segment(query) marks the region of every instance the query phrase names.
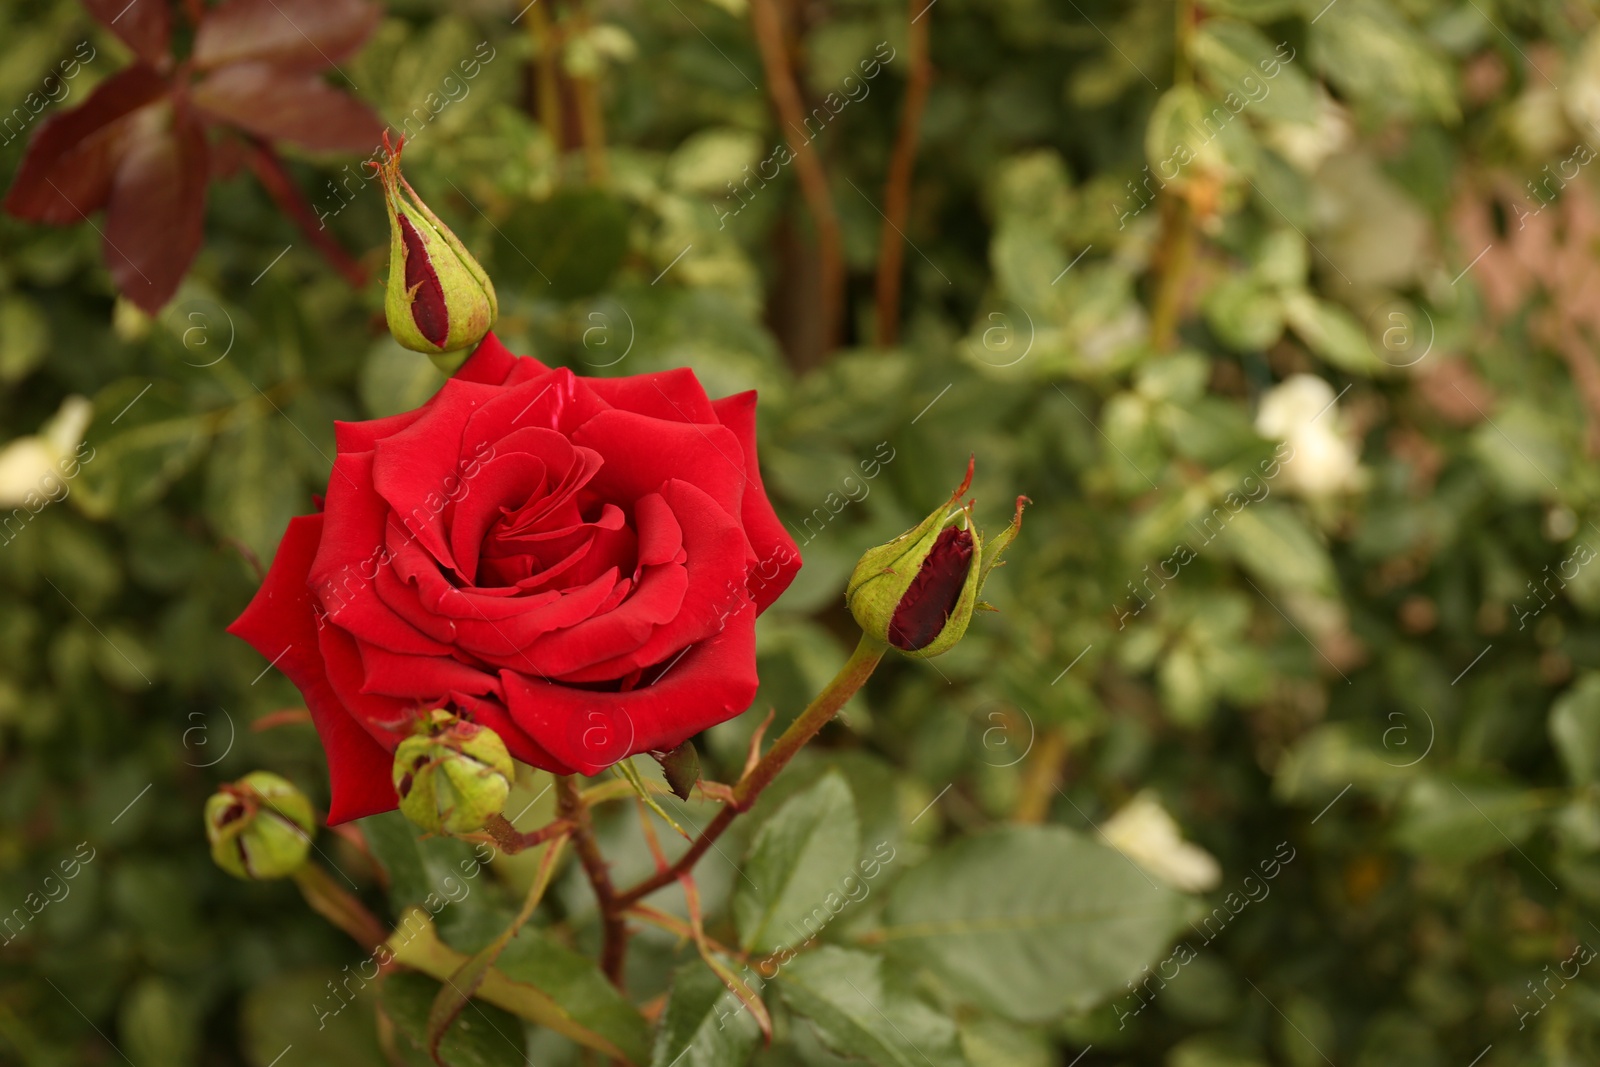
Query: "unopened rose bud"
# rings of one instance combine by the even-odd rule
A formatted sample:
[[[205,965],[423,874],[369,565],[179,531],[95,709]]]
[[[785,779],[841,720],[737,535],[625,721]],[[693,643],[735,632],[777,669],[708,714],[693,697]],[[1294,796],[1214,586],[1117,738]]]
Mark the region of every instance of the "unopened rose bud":
[[[400,799],[400,810],[413,822],[429,831],[459,834],[481,830],[490,816],[503,810],[514,775],[513,762],[501,738],[491,729],[460,718],[441,708],[431,712],[420,722],[417,733],[401,742],[394,753],[393,782]]]
[[[315,828],[315,817],[309,800],[290,782],[271,772],[255,771],[232,783],[224,785],[205,802],[204,819],[214,861],[225,871],[238,878],[248,880],[276,879],[290,875],[305,862]]]
[[[864,632],[910,655],[924,658],[939,655],[954,646],[964,635],[976,608],[983,606],[978,599],[984,581],[1019,531],[1024,497],[1018,497],[1014,520],[985,551],[982,535],[971,519],[971,505],[956,506],[971,484],[974,466],[970,460],[966,478],[947,502],[911,530],[892,541],[867,552],[858,563],[846,588],[847,605]]]
[[[480,342],[495,323],[499,311],[494,287],[485,271],[448,227],[421,200],[400,172],[399,158],[404,139],[391,150],[385,134],[385,158],[378,168],[383,185],[391,232],[391,250],[385,304],[387,322],[393,337],[404,347],[436,357],[464,351]]]

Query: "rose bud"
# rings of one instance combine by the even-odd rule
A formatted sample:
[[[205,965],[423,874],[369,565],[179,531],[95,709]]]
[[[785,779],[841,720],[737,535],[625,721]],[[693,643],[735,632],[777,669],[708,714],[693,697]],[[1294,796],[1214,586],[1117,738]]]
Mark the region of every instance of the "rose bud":
[[[401,810],[411,821],[429,831],[459,834],[482,830],[489,817],[503,809],[514,775],[513,763],[504,742],[494,730],[460,718],[445,709],[435,709],[419,723],[418,732],[402,741],[395,750],[392,775]]]
[[[479,343],[490,331],[498,315],[497,299],[491,279],[454,234],[422,201],[400,172],[399,159],[404,137],[391,151],[385,134],[385,158],[377,168],[383,184],[391,232],[390,261],[385,303],[387,323],[392,334],[401,346],[436,357],[449,353],[459,353]],[[446,371],[453,371],[461,359],[437,360]]]
[[[316,823],[310,801],[290,782],[271,772],[255,771],[232,783],[224,785],[207,800],[204,811],[205,825],[213,859],[227,873],[244,880],[277,879],[291,874],[305,862]]]
[[[965,479],[948,501],[911,530],[892,541],[865,553],[846,586],[847,605],[864,632],[912,656],[933,657],[951,649],[964,635],[975,609],[987,606],[977,600],[987,576],[1019,532],[1024,497],[1018,497],[1013,521],[985,551],[982,535],[970,518],[972,505],[956,506],[971,484],[974,464],[970,461]]]

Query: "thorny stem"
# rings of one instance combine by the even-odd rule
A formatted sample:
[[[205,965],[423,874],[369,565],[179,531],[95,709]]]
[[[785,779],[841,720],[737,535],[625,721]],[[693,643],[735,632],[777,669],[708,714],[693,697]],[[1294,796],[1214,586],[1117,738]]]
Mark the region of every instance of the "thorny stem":
[[[875,670],[888,646],[864,633],[854,652],[838,673],[779,738],[768,751],[733,787],[731,800],[706,827],[685,853],[672,865],[617,896],[617,906],[626,908],[651,893],[677,880],[680,875],[691,868],[742,811],[748,810],[764,789],[793,757],[838,711],[861,687]]]
[[[538,829],[527,832],[518,831],[503,815],[497,813],[490,816],[484,825],[488,835],[506,854],[514,854],[545,843],[554,838],[570,833],[574,826],[567,820],[558,818]]]
[[[622,894],[614,888],[605,859],[594,836],[590,804],[601,797],[585,797],[574,775],[556,777],[557,819],[537,830],[523,834],[498,815],[489,821],[487,833],[509,853],[553,840],[558,844],[569,835],[596,896],[602,927],[601,970],[616,988],[622,989],[630,917],[670,928],[677,920],[639,903],[642,898],[668,884],[684,879],[697,861],[742,811],[748,810],[770,782],[868,680],[889,646],[865,634],[843,667],[760,759],[753,762],[734,786],[720,788],[728,793],[724,807],[678,860]],[[317,865],[308,861],[293,876],[312,907],[370,951],[389,938],[383,923]],[[741,954],[707,938],[699,932],[702,947],[742,959]],[[681,927],[693,933],[693,924]]]
[[[249,137],[247,158],[253,172],[282,210],[289,215],[334,268],[357,290],[365,288],[368,280],[367,272],[334,238],[317,217],[287,171],[282,160],[268,142],[258,137]]]
[[[616,987],[623,989],[623,971],[627,942],[627,926],[623,911],[625,906],[619,902],[605,859],[595,839],[589,809],[584,805],[575,776],[567,775],[557,777],[557,811],[560,818],[572,824],[574,847],[597,898],[602,925],[601,970]]]
[[[750,16],[775,110],[794,156],[801,191],[817,231],[819,263],[819,308],[824,352],[831,352],[839,342],[845,283],[841,226],[820,158],[811,140],[804,135],[804,106],[795,73],[789,59],[781,18],[775,0],[750,0]]]
[[[910,68],[901,119],[885,184],[884,220],[880,233],[876,286],[876,343],[883,348],[893,348],[899,340],[899,313],[904,254],[903,232],[909,210],[910,188],[921,122],[933,73],[929,41],[932,4],[925,0],[909,0],[908,48]]]

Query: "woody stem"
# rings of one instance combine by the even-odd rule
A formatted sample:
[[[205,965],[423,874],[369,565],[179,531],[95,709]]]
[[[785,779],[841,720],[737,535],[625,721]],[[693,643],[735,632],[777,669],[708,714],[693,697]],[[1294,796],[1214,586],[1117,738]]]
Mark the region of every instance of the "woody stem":
[[[572,837],[575,849],[596,896],[602,924],[601,970],[614,985],[622,989],[628,931],[624,913],[625,905],[620,902],[611,880],[607,864],[595,838],[589,809],[582,799],[575,776],[557,776],[557,812],[559,817],[574,826]]]
[[[733,786],[731,799],[675,863],[619,895],[616,900],[619,907],[626,908],[656,890],[674,882],[685,871],[690,869],[741,812],[752,806],[762,791],[805,744],[809,742],[870,677],[888,648],[886,644],[864,633],[854,652],[837,674],[777,740],[764,756]]]
[[[818,261],[818,316],[821,321],[823,354],[830,353],[839,342],[845,297],[845,274],[842,227],[831,193],[821,157],[811,139],[802,133],[806,116],[799,80],[791,60],[777,0],[750,0],[749,13],[772,103],[793,156],[801,192],[816,230]],[[802,134],[798,140],[789,136],[791,130]]]
[[[925,18],[933,5],[926,0],[909,0],[910,18],[907,31],[910,69],[900,122],[885,183],[883,221],[879,241],[879,258],[875,283],[876,314],[875,339],[878,347],[891,348],[898,344],[900,299],[904,253],[904,227],[909,210],[910,190],[922,115],[925,108],[933,73],[930,55],[929,30],[931,18]]]

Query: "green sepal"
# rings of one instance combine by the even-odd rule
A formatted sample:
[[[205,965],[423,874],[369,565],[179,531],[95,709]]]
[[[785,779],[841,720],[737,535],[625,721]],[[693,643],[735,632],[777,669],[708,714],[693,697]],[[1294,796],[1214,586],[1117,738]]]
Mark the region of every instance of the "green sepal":
[[[317,821],[309,801],[291,782],[271,772],[257,771],[223,787],[205,802],[204,821],[213,860],[226,872],[241,880],[267,880],[289,876],[305,862]]]
[[[946,502],[932,512],[913,529],[886,543],[869,550],[860,558],[847,583],[846,604],[864,633],[888,644],[888,631],[896,609],[915,578],[942,530],[964,513],[956,506],[971,484],[975,461],[970,458],[966,477]]]
[[[430,832],[460,834],[481,830],[490,816],[502,812],[516,771],[502,739],[492,729],[459,718],[440,708],[423,717],[415,734],[403,740],[395,750],[392,778],[404,816]]]

